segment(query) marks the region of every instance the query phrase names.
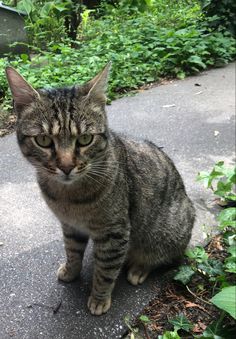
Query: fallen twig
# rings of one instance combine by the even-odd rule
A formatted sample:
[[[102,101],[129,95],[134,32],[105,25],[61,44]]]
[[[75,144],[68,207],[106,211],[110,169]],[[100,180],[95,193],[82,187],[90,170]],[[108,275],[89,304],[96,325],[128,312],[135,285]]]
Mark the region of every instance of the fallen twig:
[[[203,302],[204,303],[208,304],[208,305],[212,306],[212,304],[206,300],[203,299],[199,297],[193,292],[191,291],[187,285],[186,286],[186,287],[189,293],[195,297],[197,299]]]
[[[62,299],[60,299],[57,303],[55,307],[53,309],[53,313],[56,314],[59,310],[62,304]]]

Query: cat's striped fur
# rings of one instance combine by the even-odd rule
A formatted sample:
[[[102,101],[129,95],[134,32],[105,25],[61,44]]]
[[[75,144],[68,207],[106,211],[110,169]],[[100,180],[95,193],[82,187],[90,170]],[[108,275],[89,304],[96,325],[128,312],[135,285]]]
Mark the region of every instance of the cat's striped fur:
[[[13,68],[7,68],[7,76],[13,96],[15,110],[18,115],[17,136],[20,147],[24,155],[36,168],[38,182],[45,200],[62,224],[67,261],[58,269],[58,278],[64,281],[71,281],[77,277],[81,269],[83,256],[89,237],[94,241],[94,256],[95,262],[92,291],[88,304],[91,313],[99,315],[106,312],[111,304],[111,293],[122,265],[126,262],[128,266],[128,280],[135,285],[143,282],[150,271],[162,264],[169,263],[182,255],[189,241],[194,221],[194,208],[186,193],[182,180],[173,163],[162,150],[149,141],[134,141],[119,135],[108,128],[105,110],[105,90],[109,65],[102,72],[85,85],[68,88],[35,91]],[[90,140],[89,144],[81,144],[81,140]]]

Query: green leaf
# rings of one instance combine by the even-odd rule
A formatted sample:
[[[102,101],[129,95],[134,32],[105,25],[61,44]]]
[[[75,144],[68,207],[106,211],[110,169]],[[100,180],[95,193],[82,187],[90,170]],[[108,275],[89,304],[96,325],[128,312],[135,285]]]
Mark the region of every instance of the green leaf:
[[[236,195],[233,193],[232,192],[228,193],[225,197],[225,199],[229,200],[236,201]]]
[[[227,249],[228,254],[229,252],[233,258],[236,258],[236,246],[233,245],[231,246]]]
[[[232,186],[232,182],[228,182],[224,183],[223,181],[218,181],[217,186],[217,190],[214,191],[214,195],[215,194],[219,196],[224,197],[227,193],[231,191]]]
[[[222,289],[222,291],[215,295],[210,301],[219,308],[227,312],[235,319],[236,319],[236,286],[232,286]]]
[[[198,269],[202,270],[204,272],[210,276],[210,277],[215,276],[217,276],[224,275],[223,266],[223,264],[218,260],[214,259],[210,259],[204,263],[202,263],[198,265]]]
[[[186,330],[184,331],[188,332],[193,328],[193,324],[189,321],[185,315],[181,313],[181,314],[172,319],[168,319],[169,323],[173,325],[175,329],[175,331],[178,331],[179,329]]]
[[[182,71],[177,73],[177,78],[182,80],[185,79],[186,75],[186,73]]]
[[[235,228],[236,226],[236,222],[234,221],[224,221],[220,223],[219,228],[222,229],[227,228],[225,227],[230,227]]]
[[[200,263],[204,262],[208,260],[208,256],[205,250],[202,246],[197,246],[192,249],[187,249],[185,253],[185,254],[187,257],[196,261],[199,263]]]
[[[191,279],[191,278],[195,272],[194,272],[190,266],[186,265],[183,265],[179,267],[179,269],[178,273],[174,276],[174,280],[175,280],[182,282],[185,286]]]
[[[33,2],[30,0],[22,0],[22,4],[24,9],[29,16],[30,14],[33,10],[34,6],[33,7]]]
[[[210,172],[202,171],[198,173],[196,180],[199,181],[203,181],[204,187],[205,185],[208,189],[211,185],[212,179],[209,173]]]
[[[42,8],[41,7],[40,15],[43,19],[44,18],[48,16],[49,16],[51,9],[52,11],[53,6],[53,2],[46,2]]]
[[[198,65],[202,68],[206,68],[206,64],[202,61],[201,57],[200,57],[196,55],[193,55],[189,57],[187,61],[190,63],[193,63]]]
[[[227,260],[225,263],[224,267],[226,272],[232,273],[236,274],[236,264],[235,259],[233,260]],[[228,259],[230,259],[229,257]]]
[[[151,322],[150,321],[150,319],[145,315],[141,315],[139,318],[142,322],[147,323]]]
[[[21,54],[20,56],[23,62],[27,62],[29,59],[28,55],[26,54]]]
[[[158,336],[158,339],[181,339],[181,338],[176,331],[166,331],[162,336]]]
[[[236,227],[236,208],[234,207],[229,207],[231,208],[227,208],[220,212],[217,219],[220,221],[220,226],[224,226],[224,227],[228,225],[234,227]]]

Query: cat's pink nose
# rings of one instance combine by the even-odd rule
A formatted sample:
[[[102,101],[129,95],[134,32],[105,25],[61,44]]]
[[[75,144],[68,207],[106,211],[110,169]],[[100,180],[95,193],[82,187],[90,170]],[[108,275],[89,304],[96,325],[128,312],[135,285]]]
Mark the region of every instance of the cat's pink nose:
[[[58,166],[60,170],[64,172],[64,174],[69,175],[72,170],[73,170],[74,166],[70,165],[64,166],[66,165],[62,165]]]

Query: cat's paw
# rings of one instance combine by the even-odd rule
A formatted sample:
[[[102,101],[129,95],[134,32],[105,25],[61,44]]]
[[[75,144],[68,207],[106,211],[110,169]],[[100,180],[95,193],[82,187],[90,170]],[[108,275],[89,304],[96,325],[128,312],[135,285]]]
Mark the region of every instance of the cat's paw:
[[[131,267],[128,271],[127,279],[131,284],[137,286],[135,285],[142,284],[144,282],[147,277],[149,273],[149,270],[142,269],[134,267]]]
[[[92,296],[90,296],[88,300],[88,304],[87,304],[90,311],[92,315],[101,315],[105,313],[110,309],[111,305],[111,297],[109,297],[104,300],[98,300],[96,299]]]
[[[80,272],[80,268],[79,266],[75,268],[70,266],[66,263],[62,263],[64,264],[61,264],[57,272],[57,278],[62,281],[67,282],[71,282],[73,281],[79,276]]]

